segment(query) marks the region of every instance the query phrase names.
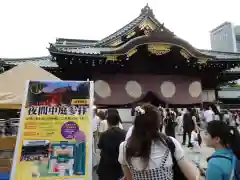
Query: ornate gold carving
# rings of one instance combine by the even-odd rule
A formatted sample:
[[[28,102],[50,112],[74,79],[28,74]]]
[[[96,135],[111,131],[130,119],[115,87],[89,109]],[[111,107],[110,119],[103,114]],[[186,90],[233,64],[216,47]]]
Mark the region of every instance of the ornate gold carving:
[[[152,54],[161,55],[165,54],[169,52],[170,52],[170,47],[169,45],[161,44],[149,44],[148,47],[148,51],[152,53]]]
[[[117,56],[115,55],[108,55],[110,56],[106,56],[106,60],[109,61],[117,61]]]
[[[156,25],[149,19],[147,18],[145,19],[140,23],[139,28],[142,30],[146,28],[147,27],[152,31],[156,29]]]
[[[185,51],[186,50],[181,49],[180,52],[180,53],[184,58],[188,59],[192,56],[190,54]]]
[[[122,42],[121,38],[120,38],[116,40],[112,42],[111,42],[110,46],[116,46],[122,43]]]
[[[144,29],[144,34],[147,35],[151,32],[152,32],[151,28],[148,26],[147,25]]]
[[[126,57],[130,57],[137,52],[137,49],[130,49],[132,50],[128,51],[126,55],[128,56]]]
[[[135,31],[131,31],[127,36],[127,38],[130,38],[136,34],[136,32]]]

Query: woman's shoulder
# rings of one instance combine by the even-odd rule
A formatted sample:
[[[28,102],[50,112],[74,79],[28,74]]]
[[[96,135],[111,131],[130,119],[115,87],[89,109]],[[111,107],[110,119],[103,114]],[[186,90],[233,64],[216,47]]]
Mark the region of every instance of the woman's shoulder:
[[[180,142],[176,139],[173,137],[169,137],[172,141],[175,146],[175,150],[174,155],[177,161],[183,158],[184,156],[184,151],[182,147]]]
[[[211,155],[208,159],[208,164],[217,164],[215,163],[219,164],[217,163],[222,164],[218,162],[227,162],[231,163],[232,159],[234,155],[230,150],[229,152],[225,153],[216,153],[216,152]]]
[[[127,141],[124,141],[120,143],[119,148],[119,154],[122,154],[120,155],[125,156],[126,148]]]
[[[211,171],[215,169],[217,169],[222,172],[225,173],[227,173],[231,171],[232,165],[231,160],[226,158],[220,157],[213,157],[212,155],[208,161],[208,170]]]
[[[177,147],[178,149],[178,146],[182,147],[181,146],[180,142],[175,138],[170,136],[169,137],[174,144],[176,149]]]
[[[208,165],[215,165],[215,166],[227,168],[229,165],[230,167],[232,163],[232,159],[234,155],[235,156],[231,150],[224,150],[226,151],[222,153],[218,152],[214,152],[208,159]]]
[[[127,141],[122,141],[124,142],[121,142],[119,147],[122,148],[126,148],[126,145]]]
[[[231,163],[231,160],[224,156],[219,155],[217,156],[213,156],[215,155],[211,156],[208,160],[208,165],[210,165],[221,166],[227,162]]]
[[[118,160],[120,164],[125,165],[127,164],[126,159],[126,153],[125,155],[126,151],[126,141],[125,141],[121,142],[121,143],[119,147],[119,155]]]

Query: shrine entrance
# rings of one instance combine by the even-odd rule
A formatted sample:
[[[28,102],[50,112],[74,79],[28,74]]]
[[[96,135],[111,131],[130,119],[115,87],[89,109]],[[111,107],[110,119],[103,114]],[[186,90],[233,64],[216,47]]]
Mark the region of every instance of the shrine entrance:
[[[159,106],[164,107],[166,106],[166,103],[158,97],[158,95],[153,92],[150,91],[148,92],[137,101],[139,103],[149,103],[157,107]]]

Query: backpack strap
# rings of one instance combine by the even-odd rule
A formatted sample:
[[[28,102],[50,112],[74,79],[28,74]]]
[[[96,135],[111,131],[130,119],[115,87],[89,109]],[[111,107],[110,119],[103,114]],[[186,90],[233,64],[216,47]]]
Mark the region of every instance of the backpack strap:
[[[208,161],[213,158],[222,158],[227,159],[231,161],[232,161],[232,158],[228,157],[229,156],[219,155],[214,155],[209,157],[208,156],[207,161]]]
[[[175,145],[171,138],[170,137],[166,137],[166,140],[167,146],[169,149],[171,153],[172,160],[174,164],[177,163],[176,159],[174,155],[175,151]]]
[[[169,149],[170,150],[173,163],[173,179],[175,180],[179,180],[179,179],[183,180],[187,180],[187,179],[183,173],[178,165],[177,161],[174,154],[175,152],[175,145],[172,139],[170,138],[172,137],[166,137],[165,141],[167,145],[167,146]]]

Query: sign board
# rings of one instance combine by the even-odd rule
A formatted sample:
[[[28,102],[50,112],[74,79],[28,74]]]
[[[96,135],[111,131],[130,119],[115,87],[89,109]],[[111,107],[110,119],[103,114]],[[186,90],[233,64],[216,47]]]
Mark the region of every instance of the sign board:
[[[32,180],[36,179],[41,180],[92,180],[92,128],[91,124],[93,96],[93,82],[87,81],[82,82],[70,81],[28,81],[26,88],[26,97],[22,107],[20,123],[11,172],[11,180]]]

